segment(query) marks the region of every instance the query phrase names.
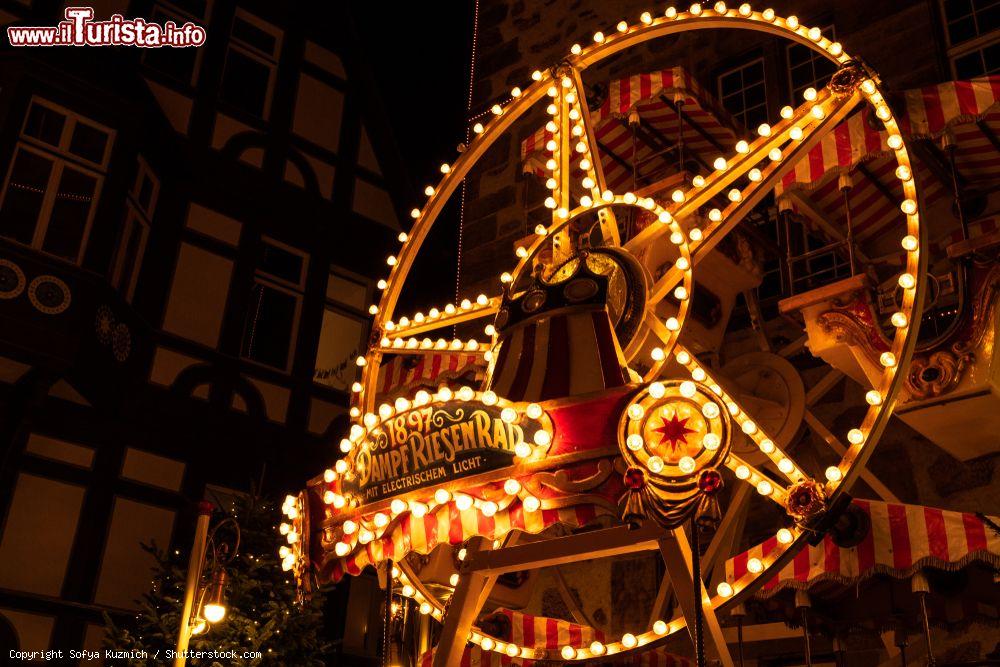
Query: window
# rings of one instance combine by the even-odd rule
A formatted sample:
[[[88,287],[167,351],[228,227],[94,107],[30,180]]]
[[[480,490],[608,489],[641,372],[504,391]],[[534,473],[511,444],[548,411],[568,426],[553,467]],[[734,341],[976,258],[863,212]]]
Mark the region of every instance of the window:
[[[797,43],[788,45],[787,54],[791,99],[793,105],[802,101],[802,92],[809,87],[819,89],[825,86],[837,67],[832,61],[806,46]],[[833,25],[822,28],[822,35],[832,41],[836,40]]]
[[[163,74],[177,82],[192,86],[196,83],[198,67],[203,49],[197,48],[162,48],[160,49],[143,49],[142,58],[144,65]],[[188,22],[204,25],[207,20],[209,9],[208,1],[200,0],[171,0],[171,2],[155,2],[149,21],[160,24],[171,21],[180,26]]]
[[[241,357],[284,371],[288,370],[293,349],[301,307],[307,266],[307,257],[305,253],[265,238],[256,269],[244,327],[241,349]]]
[[[0,200],[0,235],[79,265],[82,259],[111,150],[114,132],[70,111],[35,97],[31,102],[13,157]]]
[[[747,128],[754,128],[767,120],[767,105],[765,83],[764,61],[762,57],[751,62],[722,74],[718,78],[719,97],[723,105],[733,117]]]
[[[364,310],[369,298],[369,284],[359,278],[350,277],[331,271],[328,280],[326,299],[316,360],[314,379],[316,383],[345,391],[355,379],[355,359],[365,352],[368,329]]]
[[[261,119],[267,119],[281,44],[281,31],[244,11],[238,10],[235,17],[220,89],[220,98],[225,102]]]
[[[144,160],[140,158],[135,182],[126,200],[126,216],[112,274],[112,283],[123,295],[126,300],[131,302],[134,295],[136,282],[143,257],[159,190],[159,183]]]
[[[991,74],[1000,71],[1000,0],[942,0],[942,7],[945,24],[945,30],[949,46],[948,53],[951,60],[954,76],[958,79],[966,79]]]

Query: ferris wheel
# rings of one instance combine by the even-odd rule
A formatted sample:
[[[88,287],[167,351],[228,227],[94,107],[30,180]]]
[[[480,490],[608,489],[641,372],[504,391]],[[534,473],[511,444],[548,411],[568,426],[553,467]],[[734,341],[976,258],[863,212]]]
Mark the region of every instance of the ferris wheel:
[[[398,253],[388,257],[389,274],[379,285],[371,348],[358,361],[360,376],[353,386],[352,428],[340,444],[345,456],[310,488],[323,502],[323,512],[310,512],[308,493],[286,503],[295,537],[288,563],[300,578],[335,578],[373,564],[384,568],[398,589],[444,625],[434,664],[454,664],[467,642],[514,658],[582,661],[643,649],[697,622],[725,664],[731,664],[715,616],[742,602],[785,565],[814,536],[828,530],[886,427],[915,345],[926,274],[924,239],[910,157],[876,74],[814,28],[801,25],[796,18],[719,2],[623,21],[585,46],[575,45],[557,66],[533,72],[531,84],[512,90],[510,103],[493,106],[490,121],[476,124],[472,140],[413,212],[414,222]],[[890,347],[879,356],[880,374],[864,394],[868,407],[863,419],[842,433],[825,432],[842,453],[838,464],[814,471],[785,451],[787,443],[717,369],[700,360],[686,334],[700,264],[775,187],[791,168],[855,109],[867,104],[885,127],[902,191],[898,238],[905,255]],[[665,36],[704,29],[741,29],[767,33],[807,47],[839,67],[826,88],[807,91],[803,105],[783,108],[780,117],[714,159],[713,169],[665,195],[608,189],[581,73],[624,51]],[[517,246],[508,271],[499,276],[498,292],[418,314],[397,314],[397,304],[428,234],[452,194],[498,138],[540,107],[546,109],[546,183],[550,221]],[[492,635],[475,621],[497,576],[513,571],[629,552],[658,547],[680,603],[677,614],[592,645],[537,648]],[[691,519],[710,514],[715,493],[724,482],[735,486],[730,505],[755,493],[771,502],[788,519],[772,532],[778,546],[770,555],[749,564],[743,577],[700,592],[699,546],[691,547],[684,529]],[[441,388],[386,402],[379,385],[379,369],[385,355],[419,354],[439,349],[484,356],[487,378],[481,387]],[[444,543],[463,546],[447,590],[428,585],[404,557],[409,552],[427,553]],[[545,531],[556,523],[580,528],[599,516],[611,519],[599,537],[590,532],[547,541]],[[452,327],[480,319],[490,340],[449,340]],[[626,236],[617,217],[632,207],[649,222]],[[437,474],[425,462],[438,457],[453,465],[473,458],[479,461]],[[721,545],[711,542],[705,557],[716,558]],[[542,537],[517,544],[519,534]]]

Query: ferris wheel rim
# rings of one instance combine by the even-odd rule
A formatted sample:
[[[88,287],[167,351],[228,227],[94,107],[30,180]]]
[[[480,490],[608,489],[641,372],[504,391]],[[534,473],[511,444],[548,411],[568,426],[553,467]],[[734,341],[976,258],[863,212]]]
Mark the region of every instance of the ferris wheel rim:
[[[419,214],[398,258],[391,262],[392,272],[377,309],[373,331],[381,334],[394,313],[402,287],[422,244],[445,204],[454,193],[458,185],[482,156],[512,125],[544,98],[546,88],[556,80],[555,68],[543,72],[541,77],[519,95],[485,128],[483,133],[447,171],[438,188],[432,188],[429,202]],[[742,15],[742,7],[738,10],[728,9],[722,13],[706,8],[695,13],[691,11],[642,21],[643,25],[629,26],[622,32],[602,39],[596,46],[583,49],[567,58],[567,62],[580,72],[621,51],[650,40],[693,30],[726,28],[749,29],[776,35],[804,45],[841,66],[851,60],[841,49],[841,56],[833,56],[829,46],[822,46],[826,39],[812,40],[804,27],[792,28],[789,19],[773,16],[767,20],[766,11]],[[894,365],[897,370],[892,376],[884,393],[882,408],[869,425],[864,442],[868,449],[849,450],[842,460],[849,462],[848,468],[830,495],[831,502],[848,490],[879,440],[891,414],[891,409],[905,374],[898,371],[907,365],[916,343],[916,327],[908,325],[902,344],[897,345],[894,336],[893,349],[900,350]],[[907,268],[917,280],[909,292],[908,323],[919,322],[926,271],[926,226],[919,224],[919,205],[915,215],[907,214],[908,225],[916,219],[915,229],[920,251],[913,262],[913,252],[908,253]],[[779,568],[804,546],[807,535],[801,531],[793,542],[751,582],[724,600],[718,595],[712,597],[712,607],[723,611],[744,600],[768,579],[766,574]],[[362,389],[359,403],[370,410],[374,404],[374,383],[383,352],[373,346],[362,368]],[[676,617],[668,625],[669,631],[652,640],[624,650],[648,645],[685,627],[683,620],[678,624]],[[899,151],[908,160],[905,143],[896,151],[899,162]],[[873,76],[876,94],[880,94],[878,80]],[[916,201],[916,188],[911,184],[911,189]],[[577,660],[594,656],[580,655]],[[895,122],[890,112],[889,120]]]

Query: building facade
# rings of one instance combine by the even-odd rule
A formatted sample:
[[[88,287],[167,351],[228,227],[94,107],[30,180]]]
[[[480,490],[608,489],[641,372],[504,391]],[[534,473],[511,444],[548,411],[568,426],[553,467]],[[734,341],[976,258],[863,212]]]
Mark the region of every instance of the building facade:
[[[140,543],[188,544],[193,526],[193,502],[213,489],[246,491],[255,483],[276,494],[294,487],[334,455],[329,434],[342,430],[355,355],[367,345],[367,315],[373,292],[372,268],[400,231],[397,201],[403,172],[369,75],[359,60],[350,18],[340,4],[176,0],[96,3],[97,19],[116,13],[160,23],[192,21],[208,30],[204,47],[184,49],[93,48],[3,49],[0,79],[0,284],[0,406],[0,617],[19,649],[99,647],[104,614],[126,616],[150,583]],[[3,2],[0,11],[3,25],[53,25],[62,18],[62,3]],[[374,643],[361,626],[344,638],[343,652],[374,657]]]

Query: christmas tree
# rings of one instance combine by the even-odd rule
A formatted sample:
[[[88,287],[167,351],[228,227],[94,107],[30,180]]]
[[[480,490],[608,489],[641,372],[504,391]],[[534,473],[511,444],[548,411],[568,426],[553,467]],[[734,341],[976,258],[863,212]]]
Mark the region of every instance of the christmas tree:
[[[277,525],[280,521],[280,512],[275,502],[252,496],[236,496],[226,503],[229,515],[240,525],[240,540],[237,555],[226,567],[226,617],[219,623],[208,626],[206,631],[191,638],[189,649],[193,651],[234,651],[237,657],[254,650],[262,656],[258,659],[227,659],[221,662],[189,659],[188,665],[324,665],[332,647],[323,637],[322,594],[315,593],[303,602],[298,602],[292,574],[283,570],[278,556]],[[176,648],[187,570],[188,552],[180,550],[165,551],[152,544],[143,546],[156,560],[151,591],[143,595],[138,615],[127,623],[116,624],[106,615],[105,649],[145,651],[151,658],[157,650],[162,660],[166,650]],[[149,660],[135,660],[126,664],[145,667]],[[218,524],[218,510],[213,525]]]

